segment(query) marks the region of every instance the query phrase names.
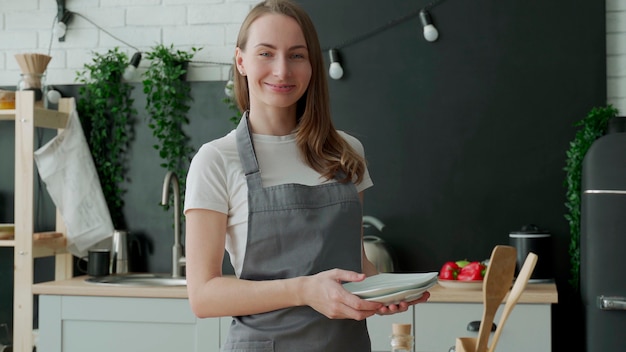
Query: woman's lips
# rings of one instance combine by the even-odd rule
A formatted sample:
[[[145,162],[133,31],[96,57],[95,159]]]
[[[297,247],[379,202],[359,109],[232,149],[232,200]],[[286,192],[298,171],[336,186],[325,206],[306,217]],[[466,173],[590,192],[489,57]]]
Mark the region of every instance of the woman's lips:
[[[288,92],[295,88],[295,85],[285,84],[276,84],[266,83],[267,86],[271,89],[278,92]]]

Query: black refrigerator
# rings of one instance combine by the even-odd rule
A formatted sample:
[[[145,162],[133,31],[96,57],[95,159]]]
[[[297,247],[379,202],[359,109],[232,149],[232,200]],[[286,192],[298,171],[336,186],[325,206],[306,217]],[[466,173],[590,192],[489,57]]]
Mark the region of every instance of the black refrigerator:
[[[581,296],[585,312],[586,352],[626,351],[626,339],[624,335],[626,328],[626,155],[626,134],[619,127],[615,132],[611,131],[593,143],[584,158],[582,172],[580,259],[580,280]]]

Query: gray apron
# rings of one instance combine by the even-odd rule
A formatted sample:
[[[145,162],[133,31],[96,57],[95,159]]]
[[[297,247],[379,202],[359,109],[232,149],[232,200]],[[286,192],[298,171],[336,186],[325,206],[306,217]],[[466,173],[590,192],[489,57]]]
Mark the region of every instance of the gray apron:
[[[248,187],[248,237],[245,256],[240,277],[247,280],[265,280],[282,279],[314,274],[333,268],[338,268],[361,272],[361,229],[362,214],[361,205],[355,184],[335,182],[317,186],[286,184],[263,188],[260,173],[248,124],[247,112],[242,118],[236,132],[238,149]],[[265,313],[234,317],[227,340],[221,351],[293,352],[372,351],[365,320],[359,321],[347,319],[329,319],[308,306],[281,309]],[[261,301],[265,297],[255,297]]]

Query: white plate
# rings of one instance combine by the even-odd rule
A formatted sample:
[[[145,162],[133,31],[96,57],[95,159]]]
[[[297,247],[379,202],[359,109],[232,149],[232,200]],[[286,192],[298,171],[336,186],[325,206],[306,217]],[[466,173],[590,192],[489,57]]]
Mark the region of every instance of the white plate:
[[[430,272],[428,273],[383,273],[369,277],[360,282],[350,282],[343,284],[345,289],[362,298],[380,297],[401,291],[429,287],[437,281],[438,272]]]
[[[397,304],[404,301],[408,302],[413,301],[420,298],[429,288],[435,285],[436,281],[434,281],[426,287],[422,287],[415,289],[404,290],[386,295],[367,298],[365,300],[382,303],[386,305],[393,304]]]
[[[473,280],[469,281],[463,280],[443,280],[439,279],[438,282],[440,286],[447,288],[455,289],[478,290],[482,290],[483,286],[483,280]]]

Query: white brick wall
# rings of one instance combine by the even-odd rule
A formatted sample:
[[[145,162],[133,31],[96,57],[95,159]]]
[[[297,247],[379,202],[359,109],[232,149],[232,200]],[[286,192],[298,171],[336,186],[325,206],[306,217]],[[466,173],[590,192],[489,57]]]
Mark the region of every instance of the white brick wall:
[[[194,61],[204,61],[230,64],[234,50],[234,44],[241,22],[249,10],[259,0],[66,0],[66,8],[85,17],[123,41],[143,51],[147,51],[158,44],[173,45],[178,49],[187,50],[193,46],[203,48],[194,56]],[[57,11],[56,0],[0,0],[0,86],[14,86],[19,78],[20,70],[14,57],[16,53],[36,52],[49,53],[53,58],[48,67],[47,84],[74,84],[77,71],[83,70],[84,64],[92,61],[94,51],[102,53],[117,46],[131,57],[135,50],[107,34],[82,17],[75,15],[69,24],[65,42],[52,38],[52,27]],[[189,70],[188,79],[194,81],[223,81],[228,79],[229,68],[224,65],[193,63]],[[144,60],[139,69],[149,64]]]
[[[232,60],[233,46],[241,21],[257,0],[66,0],[66,5],[69,10],[83,15],[124,41],[144,51],[160,43],[167,45],[173,44],[178,48],[186,50],[192,46],[203,47],[194,60],[226,63]],[[0,0],[0,86],[15,85],[20,72],[14,57],[14,53],[35,52],[47,53],[50,42],[53,20],[56,14],[56,0]],[[117,46],[132,56],[134,50],[119,42],[79,16],[74,16],[67,33],[65,42],[52,41],[51,54],[53,58],[48,68],[47,83],[52,84],[73,84],[78,70],[82,70],[84,64],[91,61],[92,51],[103,52]],[[626,0],[606,0],[607,62],[607,103],[613,104],[622,115],[626,115]],[[195,64],[190,67],[189,80],[202,81],[227,80],[229,67],[219,65]]]
[[[606,0],[606,9],[607,13],[606,17],[607,47],[607,102],[611,104],[618,109],[621,116],[626,116],[626,1],[622,0]]]

